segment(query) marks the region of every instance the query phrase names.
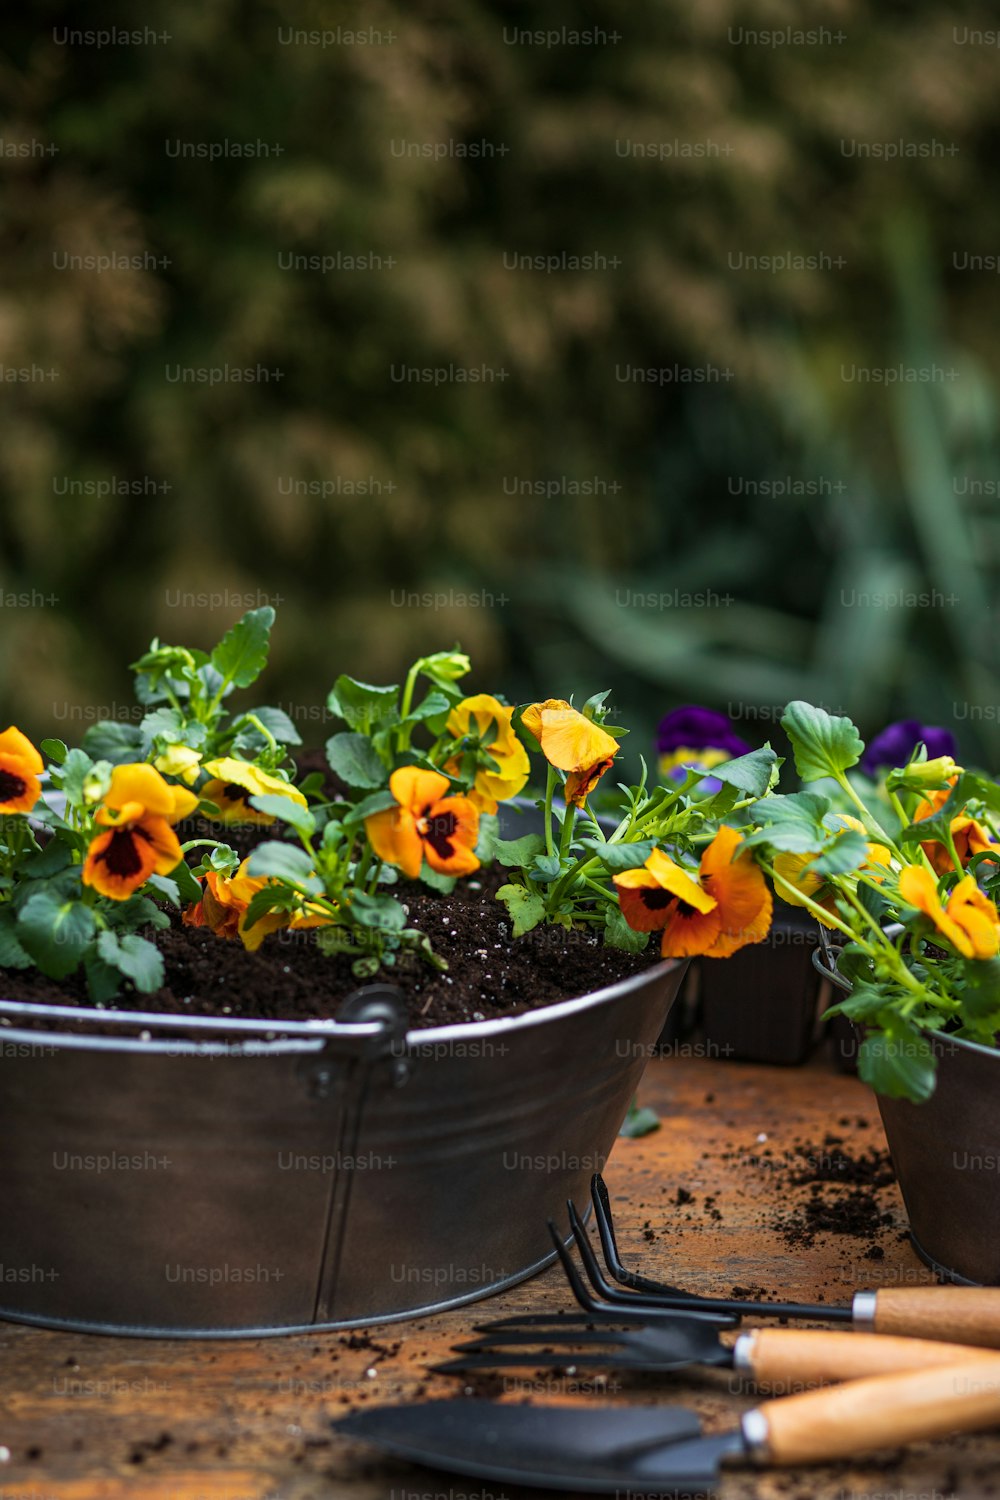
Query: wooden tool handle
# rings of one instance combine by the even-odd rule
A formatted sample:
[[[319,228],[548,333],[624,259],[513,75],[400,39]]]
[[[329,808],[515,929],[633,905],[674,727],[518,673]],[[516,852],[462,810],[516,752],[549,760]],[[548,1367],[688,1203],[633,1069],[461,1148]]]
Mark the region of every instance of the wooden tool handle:
[[[1000,1357],[978,1357],[960,1364],[862,1380],[765,1403],[744,1418],[744,1431],[749,1442],[770,1462],[785,1466],[855,1457],[869,1450],[1000,1425]]]
[[[1000,1288],[981,1288],[930,1286],[918,1288],[898,1288],[879,1291],[876,1296],[873,1325],[876,1332],[950,1341],[978,1346],[1000,1348]]]
[[[793,1391],[804,1387],[978,1360],[997,1359],[991,1352],[957,1344],[912,1338],[823,1330],[787,1330],[770,1328],[751,1331],[737,1340],[734,1368],[747,1370],[757,1382]]]

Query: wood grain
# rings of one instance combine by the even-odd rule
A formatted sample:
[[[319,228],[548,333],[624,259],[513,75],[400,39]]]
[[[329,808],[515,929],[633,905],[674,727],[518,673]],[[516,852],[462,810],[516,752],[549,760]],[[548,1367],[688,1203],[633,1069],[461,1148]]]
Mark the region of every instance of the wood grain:
[[[1000,1288],[976,1288],[939,1286],[930,1293],[916,1293],[914,1288],[893,1288],[881,1290],[877,1295],[874,1325],[877,1332],[891,1334],[903,1333],[933,1339],[948,1339],[971,1345],[1000,1348]]]
[[[356,1403],[462,1396],[462,1384],[426,1372],[484,1318],[569,1308],[572,1303],[556,1268],[499,1296],[432,1319],[371,1328],[364,1341],[348,1333],[248,1341],[174,1342],[73,1335],[0,1324],[0,1440],[11,1456],[0,1464],[0,1500],[120,1500],[378,1500],[499,1493],[521,1500],[512,1488],[462,1480],[383,1460],[373,1451],[334,1440],[328,1422]],[[846,1301],[854,1289],[881,1290],[932,1283],[905,1237],[905,1219],[895,1187],[877,1190],[876,1208],[890,1217],[871,1240],[819,1232],[812,1243],[790,1244],[780,1225],[812,1190],[788,1186],[784,1168],[824,1145],[830,1131],[853,1153],[883,1142],[875,1100],[857,1080],[830,1072],[819,1058],[804,1069],[774,1069],[733,1063],[681,1052],[649,1066],[639,1099],[661,1112],[663,1128],[640,1141],[619,1141],[606,1174],[625,1259],[650,1274],[716,1295],[762,1288],[807,1300]],[[807,1474],[732,1472],[722,1482],[722,1500],[786,1500],[798,1494],[820,1500],[914,1494],[970,1500],[996,1493],[1000,1439],[984,1434],[917,1446],[888,1460],[820,1468]],[[662,1380],[554,1376],[530,1372],[476,1387],[505,1399],[598,1403],[678,1401],[698,1411],[709,1429],[732,1428],[740,1412],[760,1402],[754,1391],[726,1370]]]
[[[902,1444],[1000,1425],[1000,1356],[993,1355],[947,1366],[859,1380],[765,1404],[760,1409],[768,1425],[768,1448],[771,1461],[788,1467],[831,1459],[845,1458]]]
[[[754,1331],[750,1363],[755,1382],[771,1390],[792,1393],[812,1385],[950,1365],[976,1359],[980,1361],[996,1359],[995,1351],[931,1340],[815,1329],[766,1329]]]

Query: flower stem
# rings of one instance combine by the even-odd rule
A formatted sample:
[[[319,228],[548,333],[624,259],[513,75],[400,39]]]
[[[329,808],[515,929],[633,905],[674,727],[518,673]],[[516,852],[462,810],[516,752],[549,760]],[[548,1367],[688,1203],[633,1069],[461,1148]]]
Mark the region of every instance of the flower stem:
[[[551,856],[554,852],[554,847],[552,829],[552,804],[556,783],[556,774],[554,768],[550,763],[547,768],[547,778],[544,809],[544,832],[547,856]]]

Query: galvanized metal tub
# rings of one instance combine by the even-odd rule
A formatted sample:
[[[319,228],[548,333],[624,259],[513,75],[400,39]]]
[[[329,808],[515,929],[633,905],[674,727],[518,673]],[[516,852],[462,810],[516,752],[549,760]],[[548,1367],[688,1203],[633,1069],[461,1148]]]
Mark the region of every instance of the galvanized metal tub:
[[[910,1237],[917,1254],[943,1279],[969,1285],[1000,1285],[1000,1050],[955,1037],[939,1036],[930,1039],[937,1063],[936,1086],[931,1098],[922,1104],[876,1095],[891,1158],[909,1221]],[[824,942],[826,963],[821,965],[840,989],[847,991],[852,987],[835,969],[836,948]]]
[[[25,1024],[38,1008],[0,1001],[0,1317],[80,1331],[187,1337],[258,1335],[358,1325],[418,1315],[486,1296],[531,1275],[553,1259],[546,1218],[563,1219],[566,1197],[585,1201],[591,1173],[602,1168],[679,986],[686,964],[667,960],[606,989],[509,1019],[407,1032],[383,987],[371,986],[351,1022],[273,1024],[65,1009],[65,1031],[38,1032]],[[78,1034],[80,1019],[128,1028],[129,1036]],[[206,1040],[170,1040],[180,1026]]]
[[[942,1278],[963,1284],[1000,1285],[1000,1051],[958,1038],[934,1038],[932,1044],[937,1060],[937,1082],[933,1096],[923,1105],[878,1096],[878,1103],[893,1164],[909,1218],[911,1239],[917,1252]]]

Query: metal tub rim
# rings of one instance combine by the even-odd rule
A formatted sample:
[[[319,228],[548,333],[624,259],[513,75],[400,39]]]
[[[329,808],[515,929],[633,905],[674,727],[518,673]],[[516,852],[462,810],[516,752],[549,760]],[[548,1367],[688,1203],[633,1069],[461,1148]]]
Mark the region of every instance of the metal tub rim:
[[[154,1054],[253,1056],[319,1052],[328,1038],[362,1042],[375,1038],[381,1029],[377,1023],[343,1023],[335,1021],[259,1021],[238,1017],[186,1016],[183,1012],[153,1013],[138,1011],[110,1011],[93,1007],[56,1006],[0,1000],[0,1018],[55,1018],[93,1023],[139,1026],[145,1029],[176,1027],[179,1023],[189,1030],[231,1034],[225,1041],[166,1040],[150,1038],[101,1036],[18,1027],[0,1027],[0,1042],[15,1042],[20,1045],[58,1045],[75,1049]],[[514,1015],[476,1022],[464,1022],[406,1031],[406,1048],[434,1047],[458,1041],[480,1040],[561,1019],[619,998],[688,962],[680,958],[662,958],[635,973],[596,990]],[[234,1035],[247,1037],[244,1043],[236,1044]],[[261,1035],[281,1031],[281,1038]]]

